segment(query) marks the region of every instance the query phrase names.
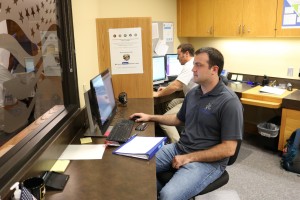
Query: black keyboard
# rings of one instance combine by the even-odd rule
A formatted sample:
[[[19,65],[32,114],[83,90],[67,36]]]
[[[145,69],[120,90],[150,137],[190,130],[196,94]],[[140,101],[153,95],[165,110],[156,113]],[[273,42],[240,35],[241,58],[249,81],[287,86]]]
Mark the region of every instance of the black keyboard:
[[[121,142],[125,142],[130,138],[131,134],[131,132],[133,128],[135,122],[132,120],[127,120],[123,119],[123,120],[118,121],[113,127],[108,137],[107,136],[107,140],[112,141]]]

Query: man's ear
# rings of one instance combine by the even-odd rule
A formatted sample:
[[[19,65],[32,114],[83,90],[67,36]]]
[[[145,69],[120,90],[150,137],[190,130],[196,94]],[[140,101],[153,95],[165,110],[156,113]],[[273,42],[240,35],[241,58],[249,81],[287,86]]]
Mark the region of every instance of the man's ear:
[[[215,73],[218,74],[219,67],[217,65],[215,65],[213,66],[212,67],[214,75]]]

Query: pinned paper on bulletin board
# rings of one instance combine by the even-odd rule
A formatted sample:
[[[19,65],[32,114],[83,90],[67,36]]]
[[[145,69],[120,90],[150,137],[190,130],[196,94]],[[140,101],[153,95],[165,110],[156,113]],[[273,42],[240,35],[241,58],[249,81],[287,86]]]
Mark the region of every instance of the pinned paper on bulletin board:
[[[152,22],[152,42],[153,56],[159,56],[167,54],[171,54],[176,53],[176,50],[174,50],[174,46],[173,42],[174,38],[174,26],[173,22],[165,22],[155,21],[157,22]]]
[[[166,43],[165,40],[158,40],[158,41],[155,48],[155,53],[158,55],[165,55],[167,52],[169,47]]]
[[[300,1],[298,0],[284,0],[283,6],[282,21],[282,27],[283,29],[292,28],[300,28]]]

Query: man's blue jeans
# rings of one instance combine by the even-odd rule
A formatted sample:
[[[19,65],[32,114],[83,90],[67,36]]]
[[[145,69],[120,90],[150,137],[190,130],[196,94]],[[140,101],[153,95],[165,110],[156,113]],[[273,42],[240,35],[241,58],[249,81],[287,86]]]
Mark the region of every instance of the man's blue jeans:
[[[204,189],[211,183],[219,177],[221,176],[224,171],[226,166],[223,166],[223,163],[219,162],[207,163],[196,162],[192,162],[180,167],[176,172],[168,183],[163,187],[157,180],[157,189],[160,196],[160,200],[185,200],[190,198],[196,195]],[[156,173],[167,171],[172,168],[172,161],[175,155],[184,154],[180,150],[175,147],[177,146],[174,143],[163,146],[157,153],[156,156]]]

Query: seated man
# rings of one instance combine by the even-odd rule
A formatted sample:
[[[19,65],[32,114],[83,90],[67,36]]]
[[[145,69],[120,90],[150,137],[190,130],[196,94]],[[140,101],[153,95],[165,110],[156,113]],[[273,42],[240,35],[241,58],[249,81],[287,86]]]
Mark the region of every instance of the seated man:
[[[242,139],[243,127],[243,109],[239,99],[234,92],[226,87],[219,77],[224,65],[223,55],[215,48],[208,47],[197,50],[195,54],[193,71],[194,77],[194,81],[200,85],[191,90],[187,95],[180,110],[177,114],[169,115],[150,115],[142,113],[135,113],[129,117],[139,116],[138,122],[145,121],[152,121],[174,126],[185,124],[185,128],[178,142],[165,145],[156,153],[156,173],[167,171],[173,168],[177,170],[168,183],[164,186],[157,182],[158,192],[162,200],[188,199],[196,195],[204,189],[211,183],[221,176],[227,165],[230,156],[234,155],[237,145],[237,141]]]
[[[153,92],[153,97],[160,97],[164,96],[169,95],[177,91],[183,91],[185,96],[193,87],[197,85],[193,80],[193,75],[192,70],[194,58],[194,47],[190,44],[182,44],[177,47],[178,60],[183,67],[181,72],[176,79],[172,82],[166,87],[160,87],[157,92]],[[167,104],[164,111],[165,115],[172,114],[176,114],[182,106],[183,98],[174,99]],[[160,126],[172,143],[179,141],[179,134],[175,126],[171,126],[160,124]]]

